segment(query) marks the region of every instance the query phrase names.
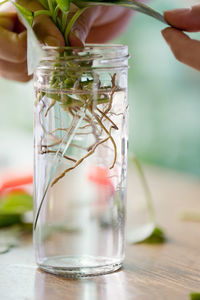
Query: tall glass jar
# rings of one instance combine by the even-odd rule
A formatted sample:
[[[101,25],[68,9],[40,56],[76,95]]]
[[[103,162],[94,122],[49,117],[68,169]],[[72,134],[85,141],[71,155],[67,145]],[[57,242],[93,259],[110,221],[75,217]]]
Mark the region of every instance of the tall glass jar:
[[[34,137],[35,143],[34,186],[34,242],[37,262],[40,268],[49,272],[66,276],[74,277],[104,274],[119,269],[122,265],[125,253],[125,215],[128,129],[127,119],[128,115],[127,88],[128,50],[127,46],[119,45],[88,45],[83,48],[64,48],[44,47],[46,55],[38,67],[34,75],[35,97]]]

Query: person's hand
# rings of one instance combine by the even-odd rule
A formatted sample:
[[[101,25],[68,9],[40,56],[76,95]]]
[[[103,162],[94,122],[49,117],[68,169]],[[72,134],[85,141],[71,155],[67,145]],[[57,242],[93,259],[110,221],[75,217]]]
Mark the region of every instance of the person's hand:
[[[1,77],[22,82],[26,82],[30,80],[32,76],[28,76],[27,71],[27,63],[26,59],[27,47],[27,35],[26,31],[24,27],[18,18],[16,13],[13,7],[9,4],[1,7],[0,16],[0,77]],[[57,46],[64,45],[64,41],[62,35],[56,27],[48,17],[44,16],[40,16],[36,18],[34,24],[34,28],[41,42],[45,44],[53,45]],[[32,5],[32,9],[35,10],[39,9],[41,7],[36,1]],[[32,1],[28,1],[31,3]]]
[[[0,11],[0,77],[23,82],[29,81],[31,77],[27,75],[27,70],[26,51],[27,53],[26,42],[27,35],[25,29],[18,18],[16,13],[12,7],[10,5],[4,7],[4,11]],[[109,7],[94,7],[88,9],[81,15],[72,28],[69,38],[70,46],[83,46],[85,42],[96,43],[101,43],[109,40],[114,37],[122,31],[130,18],[131,14],[129,10],[123,8]],[[65,44],[63,36],[48,16],[41,15],[35,18],[33,28],[37,36],[42,44],[53,46],[64,46]],[[37,1],[23,0],[18,1],[28,9],[35,11],[42,8]]]
[[[182,32],[183,31],[192,32],[196,32],[200,31],[200,5],[198,4],[189,9],[180,9],[168,11],[165,12],[164,15],[166,21],[175,28],[167,28],[162,31],[163,36],[167,42],[171,49],[176,59],[183,63],[200,71],[200,41],[192,39]]]

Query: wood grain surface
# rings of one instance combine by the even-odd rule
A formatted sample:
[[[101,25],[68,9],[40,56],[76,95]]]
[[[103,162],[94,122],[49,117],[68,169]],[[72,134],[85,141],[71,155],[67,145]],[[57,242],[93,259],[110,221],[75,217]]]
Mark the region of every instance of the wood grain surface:
[[[161,170],[150,168],[146,168],[147,176],[154,198],[158,222],[165,230],[167,237],[167,243],[160,245],[128,245],[127,248],[124,266],[121,270],[112,274],[101,276],[76,280],[59,277],[40,271],[36,266],[34,260],[34,253],[31,241],[31,237],[27,238],[21,246],[13,249],[8,253],[0,256],[0,300],[60,300],[64,299],[75,300],[116,300],[120,299],[147,300],[184,300],[189,299],[189,293],[193,291],[200,291],[200,223],[182,221],[180,217],[183,212],[200,212],[200,180],[181,174],[176,174],[165,170]],[[147,221],[145,213],[144,197],[137,177],[133,170],[130,170],[129,175],[128,202],[128,231],[141,222]]]

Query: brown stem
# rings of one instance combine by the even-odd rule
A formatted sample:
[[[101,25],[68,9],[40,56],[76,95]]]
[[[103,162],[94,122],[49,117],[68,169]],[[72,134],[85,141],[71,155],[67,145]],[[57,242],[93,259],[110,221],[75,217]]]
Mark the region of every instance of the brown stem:
[[[94,152],[99,145],[106,142],[109,138],[110,140],[110,136],[109,136],[103,140],[100,141],[96,144],[95,145],[86,155],[79,160],[78,160],[74,166],[67,169],[59,176],[52,182],[51,187],[52,187],[62,178],[70,171],[74,169],[79,165],[87,158],[94,153]]]
[[[97,107],[97,111],[101,113],[104,118],[106,118],[110,123],[111,121],[111,125],[112,124],[114,129],[118,130],[118,128],[116,124],[103,112],[98,108]]]
[[[56,100],[53,99],[50,105],[46,111],[45,116],[46,118],[47,116],[47,115],[50,109],[55,105],[56,101]]]
[[[96,113],[93,113],[95,118],[99,124],[103,129],[109,136],[114,148],[114,158],[112,166],[109,168],[111,169],[113,168],[116,162],[117,156],[117,149],[116,144],[111,134],[112,133],[108,131],[101,121]],[[114,126],[110,127],[113,128],[113,127]]]
[[[56,154],[57,152],[58,151],[52,150],[46,149],[48,150],[43,150],[39,153],[41,154],[45,154],[52,153]],[[77,161],[77,160],[65,155],[63,155],[63,159],[64,158],[71,161],[76,163]],[[62,155],[62,153],[60,150],[58,153]],[[45,147],[44,145],[43,147]]]

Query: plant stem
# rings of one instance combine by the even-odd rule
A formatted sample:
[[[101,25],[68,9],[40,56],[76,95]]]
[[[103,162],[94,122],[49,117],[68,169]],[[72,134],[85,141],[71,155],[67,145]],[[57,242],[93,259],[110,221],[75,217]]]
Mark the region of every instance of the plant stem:
[[[68,36],[70,32],[73,25],[79,17],[88,7],[84,7],[84,8],[79,9],[74,15],[69,22],[67,26],[64,34],[66,45],[70,45],[69,44]]]
[[[135,156],[131,155],[131,160],[132,160],[136,167],[136,169],[140,178],[141,183],[144,191],[147,207],[150,218],[153,223],[156,223],[156,220],[155,211],[151,194],[146,178],[143,170],[141,166],[141,165],[138,160]]]
[[[51,12],[48,10],[39,10],[34,12],[34,17],[36,17],[40,15],[46,15],[51,16]]]

